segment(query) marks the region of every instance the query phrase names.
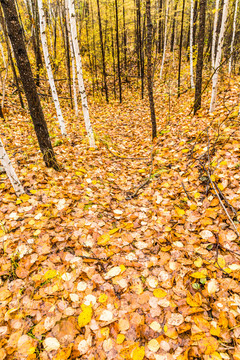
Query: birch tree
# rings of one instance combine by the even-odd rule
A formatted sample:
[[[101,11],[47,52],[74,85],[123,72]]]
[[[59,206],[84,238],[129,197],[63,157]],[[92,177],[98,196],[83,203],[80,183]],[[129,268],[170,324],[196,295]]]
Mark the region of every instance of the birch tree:
[[[17,196],[24,194],[24,190],[20,182],[8,156],[6,152],[3,144],[1,138],[0,140],[0,159],[3,167],[14,189]]]
[[[8,35],[11,42],[22,83],[28,104],[29,109],[40,148],[43,155],[43,158],[47,167],[51,167],[59,171],[59,169],[52,146],[47,126],[42,109],[33,75],[27,53],[22,31],[19,21],[16,6],[14,0],[7,0],[9,1],[0,0],[4,14]]]
[[[193,0],[191,0],[190,19],[190,78],[191,88],[194,88],[194,80],[193,63],[193,35],[194,15],[194,5]]]
[[[223,45],[224,37],[226,22],[227,17],[229,0],[225,0],[224,2],[223,9],[221,27],[218,42],[216,57],[213,70],[214,72],[212,79],[212,91],[210,108],[210,112],[214,112],[215,108],[217,91],[218,77],[219,70],[221,59]]]
[[[57,93],[53,75],[51,65],[48,49],[46,33],[46,23],[44,10],[42,0],[38,0],[39,17],[41,38],[43,51],[48,77],[53,99],[55,106],[59,123],[60,129],[63,136],[67,135],[66,134],[65,124],[64,121]]]
[[[163,52],[162,61],[161,65],[160,74],[160,80],[162,79],[162,75],[163,69],[165,58],[167,42],[167,24],[168,20],[169,4],[169,0],[166,0],[166,6],[165,23],[164,39]]]
[[[87,98],[83,79],[82,66],[82,64],[80,52],[77,35],[76,17],[75,12],[74,0],[68,0],[68,8],[70,23],[70,31],[73,44],[73,48],[76,61],[77,75],[79,89],[81,96],[83,113],[85,124],[86,129],[89,139],[90,147],[95,147],[95,143],[93,131],[90,120],[89,113]]]
[[[230,54],[228,70],[229,74],[231,73],[232,60],[233,50],[234,43],[236,31],[237,14],[238,4],[238,0],[235,0],[235,8],[234,12],[233,29],[231,43],[230,50]]]
[[[219,9],[219,0],[216,0],[216,5],[214,11],[215,11],[214,16],[213,34],[212,43],[212,69],[214,69],[215,61],[215,49],[216,47],[217,31],[218,13]]]

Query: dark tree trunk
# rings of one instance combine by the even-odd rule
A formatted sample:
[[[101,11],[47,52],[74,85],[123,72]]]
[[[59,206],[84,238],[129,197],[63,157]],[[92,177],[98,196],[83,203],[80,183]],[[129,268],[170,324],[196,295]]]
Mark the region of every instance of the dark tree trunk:
[[[118,10],[118,0],[115,0],[115,4],[116,18],[116,36],[117,54],[117,63],[118,73],[119,91],[119,98],[120,104],[122,101],[122,92],[121,75],[121,71],[120,58],[120,54],[119,37],[119,27]]]
[[[1,0],[1,4],[3,9],[9,37],[12,45],[22,82],[25,93],[27,99],[30,112],[39,144],[46,166],[58,169],[58,167],[53,150],[44,116],[38,95],[36,85],[34,81],[32,72],[26,49],[20,24],[18,18],[18,16],[14,0]]]
[[[194,7],[193,23],[193,46],[197,45],[196,44],[196,32],[197,26],[198,10],[198,0],[195,0]]]
[[[32,0],[32,6],[33,12],[32,16],[33,16],[32,20],[35,26],[34,27],[33,46],[35,56],[37,72],[36,77],[37,78],[36,82],[37,86],[40,86],[40,70],[42,69],[43,65],[40,47],[40,27],[39,23],[38,6],[37,0]]]
[[[150,0],[146,0],[146,7],[147,27],[147,70],[148,88],[149,102],[151,115],[152,131],[152,139],[153,139],[158,136],[157,135],[157,130],[156,121],[155,110],[153,94],[153,88],[152,67],[152,34],[153,28],[151,20],[151,5]]]
[[[163,49],[163,31],[164,33],[163,24],[163,0],[160,0],[159,3],[159,13],[158,30],[158,53],[161,53]]]
[[[173,19],[172,31],[171,40],[171,44],[170,51],[173,52],[174,48],[175,33],[176,17],[177,12],[178,0],[177,0],[175,5]]]
[[[16,70],[13,60],[12,55],[11,49],[9,43],[7,31],[6,26],[6,24],[3,17],[2,10],[0,7],[0,20],[2,27],[6,43],[7,47],[8,55],[10,62],[11,67],[18,94],[21,106],[24,110],[24,104],[23,99],[21,94],[21,90],[20,88]]]
[[[4,116],[1,105],[0,106],[0,116],[3,120],[4,118]]]
[[[141,54],[140,56],[141,50],[141,13],[140,0],[136,0],[136,8],[137,16],[136,22],[137,20],[136,33],[136,44],[137,60],[138,76],[140,76],[141,70]]]
[[[103,41],[102,25],[101,18],[100,7],[99,0],[97,0],[98,16],[99,30],[100,40],[102,56],[102,60],[103,76],[104,81],[105,93],[106,100],[107,102],[109,101],[108,96],[107,77],[106,73],[105,58],[105,51]]]
[[[124,63],[125,71],[127,71],[127,37],[126,24],[125,9],[125,5],[124,0],[123,1],[123,41],[124,59]]]
[[[195,114],[201,107],[201,103],[202,81],[203,59],[204,42],[205,38],[205,22],[206,4],[206,0],[200,0],[199,17],[199,21],[198,42],[198,53],[196,69],[196,73],[195,92],[194,113]]]
[[[178,75],[178,97],[180,97],[181,87],[181,68],[182,52],[183,34],[184,16],[185,4],[185,0],[183,0],[182,14],[181,25],[180,41],[179,48],[179,58]]]

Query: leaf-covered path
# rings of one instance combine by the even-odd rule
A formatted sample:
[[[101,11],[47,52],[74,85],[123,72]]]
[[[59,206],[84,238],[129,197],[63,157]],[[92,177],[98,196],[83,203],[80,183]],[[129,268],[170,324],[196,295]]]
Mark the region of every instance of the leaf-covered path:
[[[6,121],[1,123],[1,136],[22,182],[29,194],[16,198],[5,174],[1,174],[0,236],[1,265],[0,296],[0,359],[135,359],[177,360],[192,359],[240,359],[240,295],[239,277],[240,271],[238,236],[236,232],[240,231],[240,202],[239,179],[240,155],[239,126],[233,105],[237,97],[237,88],[224,103],[232,112],[221,106],[213,117],[204,112],[193,118],[189,114],[190,108],[189,93],[182,95],[178,103],[172,95],[170,115],[168,109],[169,95],[160,88],[156,93],[156,104],[159,132],[158,140],[151,146],[148,103],[131,94],[131,101],[107,105],[95,102],[90,105],[92,121],[96,134],[97,149],[89,149],[83,125],[66,107],[64,114],[67,124],[68,137],[62,141],[59,132],[54,129],[56,120],[52,105],[45,103],[45,112],[58,160],[63,167],[61,173],[45,168],[40,155],[28,115],[9,111]],[[136,191],[149,177],[150,181],[133,196]],[[225,207],[218,202],[216,191]],[[233,223],[226,217],[228,213]]]

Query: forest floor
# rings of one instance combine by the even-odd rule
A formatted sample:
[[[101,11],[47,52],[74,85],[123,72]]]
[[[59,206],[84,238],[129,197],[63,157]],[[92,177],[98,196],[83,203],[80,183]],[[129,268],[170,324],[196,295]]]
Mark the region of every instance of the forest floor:
[[[43,102],[45,115],[58,161],[63,167],[59,173],[44,166],[28,113],[15,105],[16,95],[8,95],[4,121],[1,120],[1,138],[27,193],[17,199],[5,174],[1,173],[0,192],[0,266],[0,359],[86,359],[182,360],[187,359],[240,359],[240,251],[239,247],[240,217],[240,133],[237,115],[238,91],[235,80],[230,83],[231,92],[220,91],[216,113],[208,115],[210,93],[203,95],[203,109],[197,116],[189,115],[194,94],[190,90],[177,100],[176,95],[169,96],[168,89],[157,87],[155,100],[158,123],[158,137],[152,147],[148,100],[140,100],[136,90],[123,93],[126,100],[120,105],[114,101],[108,104],[91,100],[90,111],[97,141],[97,149],[89,149],[81,113],[80,120],[74,118],[74,113],[65,102],[63,112],[67,125],[68,139],[61,139],[52,102]]]

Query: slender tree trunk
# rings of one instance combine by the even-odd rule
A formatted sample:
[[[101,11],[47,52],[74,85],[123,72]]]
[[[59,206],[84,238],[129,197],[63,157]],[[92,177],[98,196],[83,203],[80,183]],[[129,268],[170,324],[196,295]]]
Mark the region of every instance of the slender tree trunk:
[[[33,43],[33,45],[35,56],[37,71],[37,75],[36,73],[37,80],[36,82],[37,86],[40,86],[40,72],[43,67],[43,65],[40,47],[40,28],[38,12],[38,4],[37,0],[32,0],[32,10],[33,12],[32,16],[32,20],[34,24]]]
[[[61,132],[64,137],[66,133],[65,125],[60,105],[56,88],[52,71],[50,59],[48,49],[46,33],[46,24],[44,10],[42,0],[38,0],[39,13],[40,25],[41,37],[42,41],[42,45],[46,67],[48,75],[49,83],[51,88],[52,96],[55,106],[58,119]]]
[[[198,0],[195,0],[194,5],[194,9],[193,24],[193,47],[195,47],[196,43],[196,34],[197,26],[198,10]]]
[[[24,190],[20,182],[8,156],[4,148],[4,146],[0,138],[0,159],[3,167],[14,189],[17,196],[24,194]]]
[[[152,32],[151,11],[151,5],[150,0],[146,0],[146,6],[147,26],[147,70],[148,88],[149,102],[151,115],[152,131],[152,139],[153,139],[158,136],[157,135],[157,129],[155,111],[154,101],[153,94],[153,87],[152,66]]]
[[[120,53],[119,36],[119,27],[118,10],[118,0],[115,0],[115,5],[116,23],[116,36],[117,54],[117,63],[118,73],[119,91],[119,98],[120,104],[122,101],[122,91],[121,74],[121,70],[120,57]]]
[[[65,6],[62,6],[62,10],[63,24],[61,24],[64,41],[66,54],[66,61],[67,73],[68,83],[69,93],[71,104],[71,108],[73,108],[72,86],[71,81],[71,63],[70,48],[69,33],[69,29],[67,21],[66,10]]]
[[[162,61],[161,65],[160,74],[160,79],[162,79],[162,75],[163,69],[165,58],[167,42],[167,28],[168,18],[169,6],[169,2],[170,1],[166,0],[166,6],[165,23],[164,39],[163,52]]]
[[[16,86],[20,102],[22,108],[24,109],[24,105],[19,84],[18,78],[15,66],[13,61],[12,54],[12,49],[8,39],[8,33],[5,22],[4,23],[2,12],[0,7],[0,18],[3,31],[7,47],[8,55],[9,61],[10,59],[10,63],[12,70],[13,76]],[[19,25],[20,27],[20,24]]]
[[[190,23],[190,78],[191,88],[194,88],[194,81],[193,64],[193,29],[194,7],[193,0],[191,0],[191,4]]]
[[[228,70],[229,74],[231,74],[232,59],[234,43],[235,39],[236,29],[237,13],[238,5],[238,0],[235,0],[234,18],[233,21],[233,28],[231,44],[230,49],[230,54]]]
[[[123,1],[123,45],[124,59],[124,63],[125,73],[127,70],[127,36],[126,23],[125,8],[125,4],[124,0]]]
[[[222,19],[220,32],[218,40],[218,43],[216,57],[214,67],[214,73],[212,79],[212,92],[210,108],[210,112],[212,113],[215,109],[217,91],[218,77],[219,70],[221,59],[223,45],[225,29],[227,17],[229,0],[225,0],[224,2],[222,14]]]
[[[213,34],[212,43],[212,69],[214,69],[215,59],[216,52],[215,51],[216,47],[217,31],[218,14],[219,6],[219,0],[216,0],[216,4],[214,18]]]
[[[75,11],[74,0],[68,0],[69,12],[70,23],[72,42],[73,42],[73,46],[76,62],[77,74],[79,89],[81,96],[83,113],[85,124],[86,129],[89,139],[90,147],[95,147],[95,143],[93,131],[90,120],[89,113],[87,98],[83,78],[82,68],[82,64],[77,34],[76,19]]]
[[[103,75],[104,83],[105,93],[106,101],[109,102],[108,94],[107,77],[106,73],[105,58],[105,51],[103,41],[102,24],[101,18],[100,7],[99,0],[97,0],[98,16],[99,30],[100,40],[102,56],[102,61]]]
[[[179,58],[178,75],[178,97],[180,97],[181,87],[181,69],[182,51],[183,34],[184,16],[185,4],[185,0],[183,0],[182,14],[181,25],[180,41],[179,48]]]
[[[174,49],[175,37],[175,30],[176,18],[178,3],[179,0],[176,0],[174,11],[173,20],[172,30],[171,41],[171,45],[170,50],[172,53]]]
[[[201,101],[202,85],[202,81],[203,59],[204,42],[205,38],[205,24],[206,4],[206,0],[200,0],[199,22],[198,41],[198,53],[196,71],[196,81],[195,94],[194,111],[194,115],[201,107]]]
[[[58,167],[53,150],[44,116],[38,95],[36,85],[34,81],[33,76],[24,41],[21,28],[19,22],[14,0],[1,0],[2,7],[4,12],[6,22],[9,36],[13,49],[24,89],[28,103],[29,108],[40,147],[46,166],[58,169]]]
[[[158,30],[158,53],[161,53],[163,49],[163,0],[159,0],[159,13]]]

